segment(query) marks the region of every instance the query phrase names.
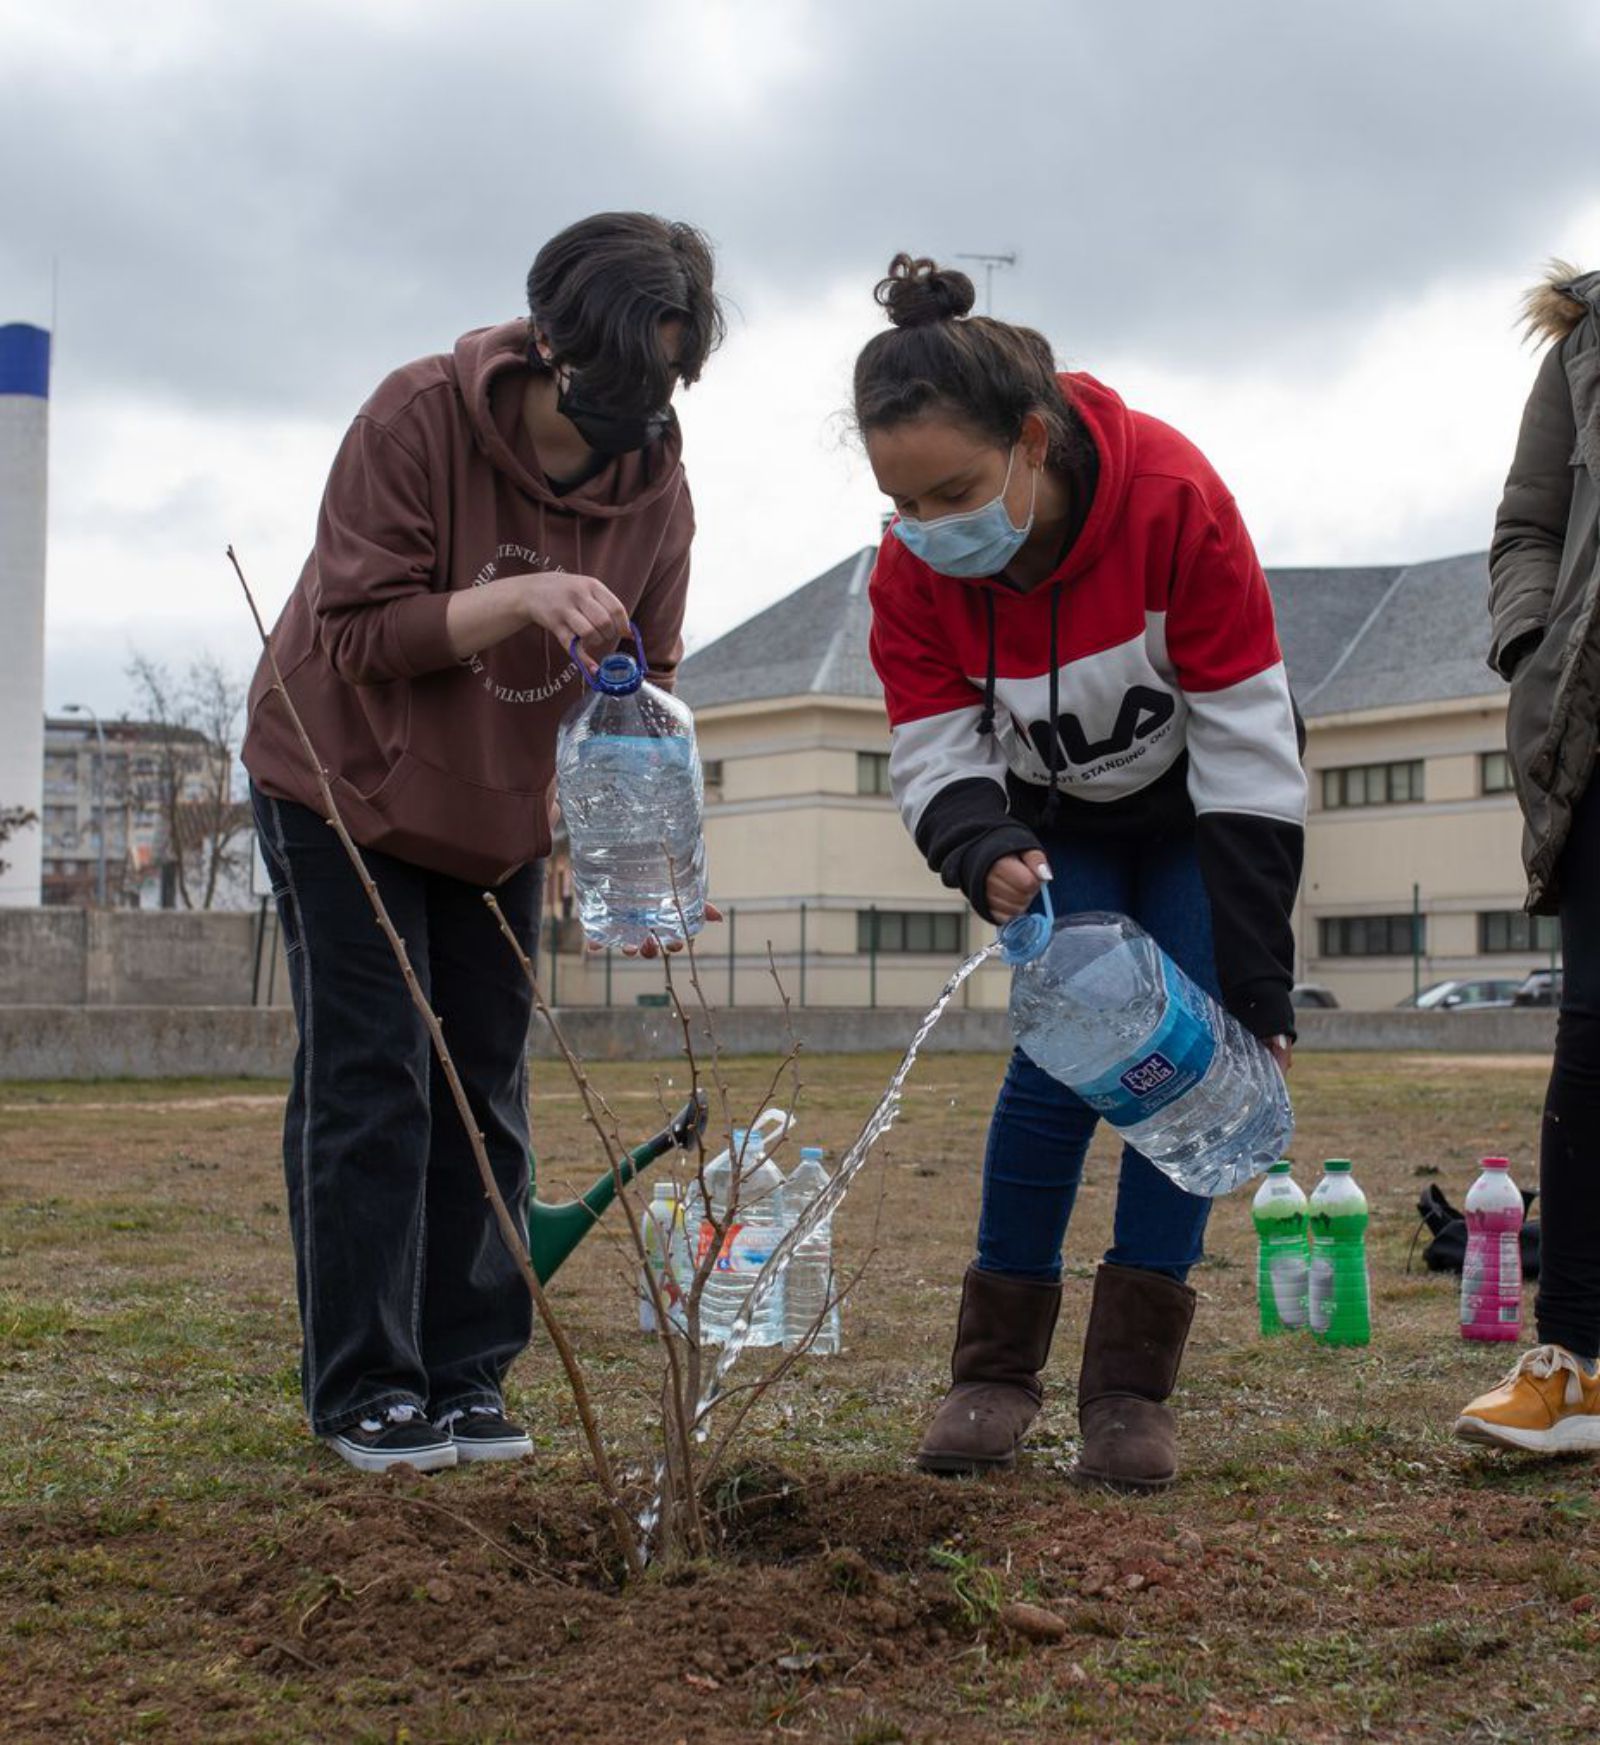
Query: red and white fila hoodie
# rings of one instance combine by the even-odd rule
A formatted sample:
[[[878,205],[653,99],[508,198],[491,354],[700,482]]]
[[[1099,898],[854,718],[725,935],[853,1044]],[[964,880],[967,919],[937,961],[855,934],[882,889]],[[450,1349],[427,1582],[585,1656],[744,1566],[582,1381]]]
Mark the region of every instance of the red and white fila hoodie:
[[[1302,863],[1306,797],[1299,724],[1279,650],[1269,589],[1233,499],[1204,457],[1179,432],[1139,412],[1087,374],[1064,374],[1061,386],[1094,443],[1099,473],[1083,527],[1050,578],[1024,594],[999,578],[969,581],[938,575],[886,532],[871,581],[871,657],[884,688],[891,727],[891,782],[905,822],[931,866],[984,916],[986,875],[998,858],[1041,846],[1038,832],[1111,834],[1123,839],[1193,831],[1211,904],[1219,976],[1226,1006],[1258,1036],[1292,1032],[1292,914]]]

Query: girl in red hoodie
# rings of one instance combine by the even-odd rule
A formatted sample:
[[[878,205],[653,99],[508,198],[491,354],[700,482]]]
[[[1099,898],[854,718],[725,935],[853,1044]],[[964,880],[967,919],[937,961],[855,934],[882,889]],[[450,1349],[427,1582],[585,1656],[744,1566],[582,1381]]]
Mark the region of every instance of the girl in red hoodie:
[[[441,1020],[506,1201],[519,1216],[528,1197],[527,983],[481,898],[489,885],[526,950],[536,938],[558,723],[584,683],[574,644],[589,664],[640,628],[651,680],[670,687],[678,659],[694,522],[671,396],[696,378],[722,331],[708,243],[694,228],[638,213],[608,213],[572,225],[541,248],[528,277],[529,315],[464,335],[451,351],[401,366],[382,382],[351,425],[327,479],[314,547],[273,635],[277,660],[352,833]],[[489,1213],[461,1121],[369,903],[322,811],[318,788],[264,660],[255,678],[243,757],[286,942],[299,1035],[283,1145],[303,1335],[302,1388],[313,1431],[361,1471],[527,1456],[531,1438],[503,1414],[502,1379],[531,1334],[531,1303]]]
[[[992,924],[1020,914],[1050,877],[1057,909],[1126,912],[1288,1065],[1292,1030],[1292,910],[1300,877],[1306,797],[1298,722],[1279,650],[1268,588],[1233,498],[1193,444],[1086,374],[1057,374],[1049,345],[1038,332],[970,314],[974,292],[966,276],[901,254],[876,292],[893,325],[863,348],[855,369],[854,409],[877,481],[899,512],[884,537],[872,582],[872,655],[891,718],[891,783],[906,824],[931,867]],[[1009,1465],[1042,1400],[1041,1377],[1060,1303],[1060,1250],[1097,1116],[1019,1050],[1013,1054],[989,1132],[976,1260],[965,1277],[949,1391],[918,1452],[925,1469],[955,1473]],[[1210,1201],[1184,1192],[1133,1149],[1123,1150],[1112,1247],[1097,1272],[1079,1382],[1080,1478],[1131,1488],[1160,1488],[1176,1476],[1176,1427],[1168,1406],[1195,1305],[1185,1275],[1199,1257]]]

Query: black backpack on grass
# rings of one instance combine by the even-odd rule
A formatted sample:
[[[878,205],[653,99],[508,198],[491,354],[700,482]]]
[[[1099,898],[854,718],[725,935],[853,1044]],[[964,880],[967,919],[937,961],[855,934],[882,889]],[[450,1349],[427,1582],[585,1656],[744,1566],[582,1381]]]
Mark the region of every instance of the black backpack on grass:
[[[1438,1186],[1430,1182],[1419,1195],[1417,1206],[1422,1223],[1412,1244],[1413,1252],[1424,1227],[1431,1233],[1431,1240],[1423,1251],[1423,1260],[1429,1271],[1461,1274],[1466,1254],[1468,1234],[1463,1214],[1453,1207]],[[1524,1220],[1520,1235],[1522,1267],[1525,1280],[1537,1280],[1540,1268],[1540,1227],[1538,1219],[1530,1219],[1527,1215],[1537,1197],[1536,1191],[1520,1190],[1523,1198]]]

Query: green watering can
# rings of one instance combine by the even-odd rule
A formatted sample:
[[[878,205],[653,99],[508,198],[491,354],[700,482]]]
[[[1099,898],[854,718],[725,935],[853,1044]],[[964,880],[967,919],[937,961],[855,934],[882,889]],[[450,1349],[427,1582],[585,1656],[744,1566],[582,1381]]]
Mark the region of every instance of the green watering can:
[[[529,1161],[530,1198],[527,1224],[529,1256],[535,1273],[542,1284],[548,1281],[614,1200],[619,1182],[624,1185],[671,1150],[691,1148],[703,1132],[707,1121],[707,1101],[704,1092],[697,1090],[670,1123],[620,1160],[617,1170],[606,1169],[581,1197],[558,1203],[540,1201],[536,1193],[536,1163],[531,1151]]]

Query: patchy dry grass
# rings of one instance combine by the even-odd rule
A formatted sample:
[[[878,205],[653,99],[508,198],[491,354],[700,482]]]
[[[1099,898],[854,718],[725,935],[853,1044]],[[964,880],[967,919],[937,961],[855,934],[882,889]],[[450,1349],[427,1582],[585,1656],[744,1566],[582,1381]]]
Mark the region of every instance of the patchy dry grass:
[[[0,1456],[0,1738],[717,1741],[779,1736],[830,1742],[1113,1739],[1593,1739],[1600,1731],[1588,1678],[1600,1640],[1594,1467],[1492,1457],[1451,1441],[1450,1417],[1506,1360],[1454,1338],[1452,1282],[1404,1272],[1420,1178],[1435,1171],[1459,1192],[1481,1152],[1508,1152],[1526,1180],[1543,1077],[1526,1063],[1308,1056],[1297,1067],[1301,1158],[1349,1154],[1374,1204],[1375,1345],[1353,1353],[1254,1338],[1252,1237],[1242,1199],[1218,1204],[1181,1405],[1188,1478],[1170,1494],[1141,1503],[1073,1490],[1071,1387],[1094,1259],[1107,1241],[1115,1181],[1110,1148],[1097,1150],[1069,1241],[1068,1299],[1051,1368],[1052,1402],[1019,1472],[981,1485],[941,1484],[910,1473],[906,1456],[942,1385],[961,1271],[971,1249],[983,1132],[1001,1066],[994,1059],[932,1056],[918,1069],[902,1120],[840,1218],[841,1247],[878,1256],[847,1313],[847,1354],[810,1364],[752,1425],[741,1473],[721,1492],[722,1556],[616,1595],[556,1367],[539,1346],[518,1366],[512,1398],[535,1430],[536,1460],[513,1472],[458,1471],[421,1486],[358,1479],[308,1441],[299,1419],[291,1267],[277,1159],[278,1111],[261,1084],[0,1086],[0,1396],[9,1433]],[[560,1275],[556,1296],[602,1394],[614,1442],[641,1447],[653,1391],[653,1351],[634,1331],[626,1255],[608,1227]],[[805,1134],[837,1150],[854,1134],[892,1064],[883,1058],[814,1057],[806,1062]],[[550,1183],[586,1181],[593,1167],[574,1096],[550,1067],[535,1094],[536,1135]],[[644,1068],[601,1066],[595,1075],[641,1134],[680,1092]],[[1065,1637],[1032,1647],[1002,1621],[1017,1600],[1056,1612]],[[737,1095],[752,1103],[772,1063],[734,1063]]]

